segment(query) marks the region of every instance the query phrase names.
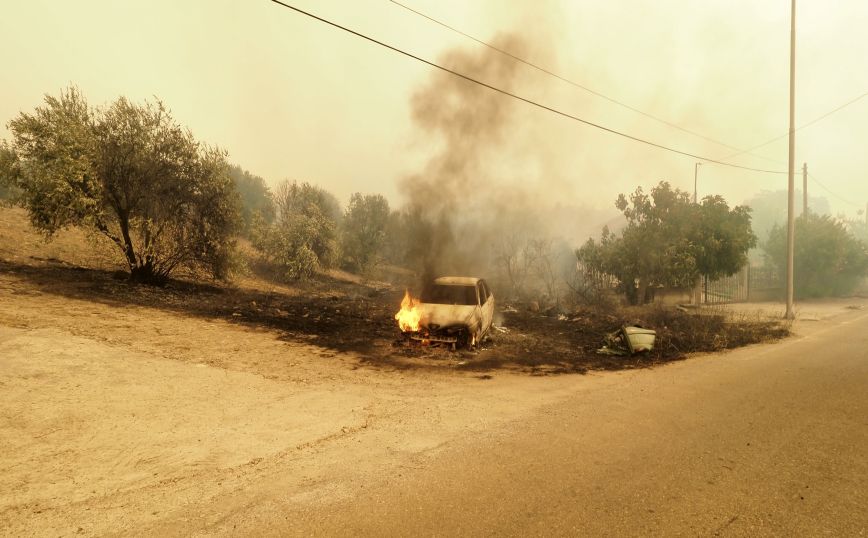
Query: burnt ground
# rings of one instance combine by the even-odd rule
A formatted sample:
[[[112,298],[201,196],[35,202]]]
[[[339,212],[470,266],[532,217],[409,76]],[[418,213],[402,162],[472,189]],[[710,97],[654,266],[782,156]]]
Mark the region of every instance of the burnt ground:
[[[19,208],[0,208],[0,275],[8,274],[4,284],[13,294],[28,295],[48,294],[123,308],[127,306],[150,307],[207,320],[224,320],[244,327],[271,330],[283,341],[309,343],[322,349],[321,357],[339,360],[344,352],[359,358],[351,363],[365,368],[468,371],[484,379],[491,371],[513,370],[535,374],[578,372],[644,367],[685,357],[687,353],[717,351],[786,336],[789,328],[773,321],[747,318],[734,319],[712,311],[699,316],[675,310],[646,309],[624,310],[587,310],[563,313],[565,317],[531,312],[522,305],[501,305],[495,322],[507,332],[494,331],[479,350],[449,351],[445,349],[405,345],[393,317],[405,290],[399,286],[366,282],[350,274],[325,275],[304,284],[282,285],[271,281],[254,266],[259,275],[249,275],[229,284],[176,279],[161,288],[129,282],[113,247],[74,229],[62,231],[48,243],[28,225],[26,213]],[[624,324],[642,325],[657,330],[657,345],[652,353],[630,357],[605,356],[596,353],[606,335]]]
[[[393,369],[447,369],[475,372],[484,380],[489,372],[506,369],[538,375],[646,367],[683,358],[690,352],[716,351],[787,336],[788,328],[776,322],[757,319],[734,320],[719,313],[696,315],[676,310],[638,309],[606,313],[586,309],[559,315],[531,312],[519,304],[500,312],[497,324],[504,330],[495,330],[479,349],[453,352],[443,348],[410,345],[404,342],[393,318],[405,290],[392,287],[366,285],[325,276],[295,288],[269,285],[258,279],[245,279],[238,285],[223,285],[174,280],[162,287],[130,283],[122,273],[76,266],[57,259],[0,259],[0,272],[13,274],[24,286],[12,293],[47,293],[122,307],[128,305],[157,308],[202,318],[221,319],[244,326],[274,330],[282,340],[308,343],[337,353],[353,352],[365,367]],[[600,355],[596,352],[606,335],[624,324],[641,325],[658,331],[657,345],[652,352],[628,357]]]

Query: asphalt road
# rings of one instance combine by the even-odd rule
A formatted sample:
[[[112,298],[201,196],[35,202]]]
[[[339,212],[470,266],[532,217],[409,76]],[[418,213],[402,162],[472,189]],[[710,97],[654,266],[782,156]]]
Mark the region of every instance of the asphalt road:
[[[548,536],[868,536],[868,312],[854,311],[829,320],[797,325],[798,335],[778,344],[757,346],[722,355],[696,358],[653,370],[606,374],[597,379],[578,378],[576,396],[498,431],[456,442],[417,469],[405,470],[351,499],[291,515],[289,527],[267,529],[278,534],[444,536],[493,535]]]

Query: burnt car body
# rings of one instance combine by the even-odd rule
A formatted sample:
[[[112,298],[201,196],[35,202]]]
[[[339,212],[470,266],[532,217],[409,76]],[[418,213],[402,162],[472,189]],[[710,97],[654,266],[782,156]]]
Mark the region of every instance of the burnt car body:
[[[420,327],[419,331],[407,333],[411,339],[428,343],[438,343],[450,345],[453,349],[466,346],[477,346],[490,331],[493,321],[495,308],[494,297],[484,279],[472,277],[452,277],[441,277],[434,280],[423,290],[419,307],[421,314]]]

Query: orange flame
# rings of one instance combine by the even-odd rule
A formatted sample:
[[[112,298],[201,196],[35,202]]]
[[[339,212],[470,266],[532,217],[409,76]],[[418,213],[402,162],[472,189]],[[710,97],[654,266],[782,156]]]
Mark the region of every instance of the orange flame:
[[[396,313],[395,318],[398,322],[400,329],[404,332],[414,332],[420,330],[421,312],[420,307],[421,301],[412,297],[407,290],[401,304],[401,309]]]

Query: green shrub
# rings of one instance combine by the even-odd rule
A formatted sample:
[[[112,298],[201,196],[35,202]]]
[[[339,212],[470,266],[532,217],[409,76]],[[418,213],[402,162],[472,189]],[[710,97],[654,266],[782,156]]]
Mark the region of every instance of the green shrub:
[[[794,276],[794,294],[798,298],[841,296],[851,294],[868,272],[868,251],[865,244],[855,238],[847,229],[844,223],[832,217],[810,213],[807,218],[801,217],[795,221]],[[786,275],[787,231],[785,226],[775,225],[763,247],[767,261],[777,269],[778,274]]]
[[[273,223],[268,223],[258,217],[251,236],[252,242],[270,264],[275,266],[282,278],[292,280],[309,278],[318,272],[333,267],[338,258],[338,247],[336,233],[337,225],[335,217],[339,212],[337,201],[330,193],[307,183],[283,182],[276,191],[275,198],[277,213]]]

